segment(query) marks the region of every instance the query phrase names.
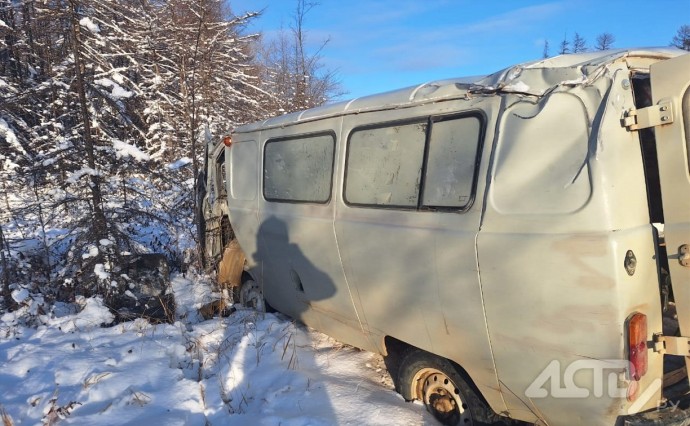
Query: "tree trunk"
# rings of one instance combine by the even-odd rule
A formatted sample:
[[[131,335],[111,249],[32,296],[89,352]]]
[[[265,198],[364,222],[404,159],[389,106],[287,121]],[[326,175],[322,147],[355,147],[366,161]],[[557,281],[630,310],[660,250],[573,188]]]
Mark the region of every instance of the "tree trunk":
[[[84,79],[84,70],[83,61],[81,53],[81,30],[79,22],[77,18],[77,2],[74,0],[70,0],[71,9],[71,22],[72,44],[75,66],[75,71],[77,83],[77,94],[78,94],[84,130],[83,138],[85,151],[87,156],[87,165],[91,169],[96,171],[95,154],[91,130],[91,121],[86,96],[86,91]],[[106,220],[102,203],[102,196],[99,179],[99,175],[89,174],[90,183],[91,199],[93,207],[94,218],[93,227],[98,240],[107,237],[106,226]]]
[[[10,283],[10,278],[9,263],[7,258],[5,254],[6,244],[2,228],[0,224],[0,265],[2,268],[3,273],[2,280],[2,288],[1,290],[4,301],[5,308],[9,309],[12,307],[13,301],[11,297],[11,292],[9,287]]]

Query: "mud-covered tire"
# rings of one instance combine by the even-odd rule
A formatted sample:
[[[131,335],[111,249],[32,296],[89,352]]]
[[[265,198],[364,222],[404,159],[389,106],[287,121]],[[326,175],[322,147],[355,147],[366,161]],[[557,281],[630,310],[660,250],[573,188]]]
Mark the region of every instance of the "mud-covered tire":
[[[239,293],[239,299],[241,306],[253,309],[259,312],[266,312],[266,306],[260,286],[252,279],[247,279],[241,285]]]
[[[408,401],[417,400],[423,402],[428,411],[443,425],[479,425],[492,424],[485,421],[496,416],[493,412],[475,392],[452,362],[416,348],[411,348],[402,355],[398,369],[397,391]]]

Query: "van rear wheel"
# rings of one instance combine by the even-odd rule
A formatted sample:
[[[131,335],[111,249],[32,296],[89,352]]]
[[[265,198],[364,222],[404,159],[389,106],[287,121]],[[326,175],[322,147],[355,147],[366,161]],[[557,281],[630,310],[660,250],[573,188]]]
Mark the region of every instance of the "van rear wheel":
[[[420,400],[431,414],[444,425],[478,425],[473,411],[477,405],[482,403],[459,373],[452,363],[445,359],[433,355],[427,352],[414,348],[405,353],[401,360],[398,372],[399,393],[407,400]]]

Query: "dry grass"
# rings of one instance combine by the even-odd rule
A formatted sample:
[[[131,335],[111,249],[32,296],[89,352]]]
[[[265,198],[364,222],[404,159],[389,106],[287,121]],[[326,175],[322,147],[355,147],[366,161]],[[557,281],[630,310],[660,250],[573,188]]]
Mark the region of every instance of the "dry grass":
[[[2,425],[5,426],[14,426],[14,423],[12,419],[2,406],[0,404],[0,417],[2,420]]]

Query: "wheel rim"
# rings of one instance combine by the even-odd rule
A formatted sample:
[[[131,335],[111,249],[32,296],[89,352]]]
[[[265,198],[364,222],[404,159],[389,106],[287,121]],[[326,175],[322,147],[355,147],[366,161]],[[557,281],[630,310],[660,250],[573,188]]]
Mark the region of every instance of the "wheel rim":
[[[472,419],[466,403],[462,399],[459,389],[448,376],[439,370],[432,368],[426,368],[419,371],[414,378],[413,383],[416,387],[413,392],[425,405],[435,418],[445,425],[467,425],[472,424]]]
[[[256,310],[262,312],[265,310],[263,295],[259,287],[254,281],[248,282],[243,285],[240,292],[240,302],[243,306],[255,309]]]

